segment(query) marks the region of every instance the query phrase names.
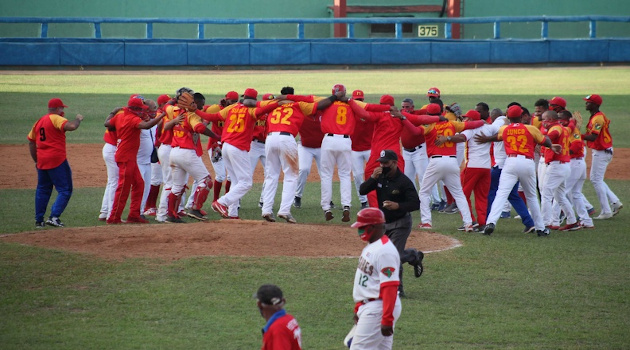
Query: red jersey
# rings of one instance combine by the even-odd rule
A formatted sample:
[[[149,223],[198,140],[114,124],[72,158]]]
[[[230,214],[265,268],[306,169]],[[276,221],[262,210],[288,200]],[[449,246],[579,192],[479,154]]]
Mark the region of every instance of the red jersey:
[[[423,134],[418,136],[413,133],[409,128],[403,128],[400,136],[402,147],[408,149],[414,148],[420,145],[425,142],[425,138]],[[411,113],[415,115],[426,114],[426,110],[415,110]],[[418,126],[421,124],[416,124],[412,122],[414,125]]]
[[[359,152],[369,150],[371,149],[372,137],[374,133],[374,122],[369,120],[360,119],[356,124],[353,134],[351,136],[352,146],[352,151],[356,151]]]
[[[548,130],[547,135],[549,137],[553,144],[557,144],[561,145],[562,149],[560,153],[556,154],[552,149],[546,148],[544,154],[546,163],[553,161],[570,162],[570,141],[571,133],[570,129],[559,124],[555,124]]]
[[[224,124],[224,123],[223,119],[219,121],[211,122],[211,131],[215,133],[216,135],[221,136]],[[218,112],[223,108],[218,104],[207,106],[205,106],[201,109],[206,113],[214,113]],[[220,140],[212,137],[209,137],[207,148],[209,150],[213,149],[213,144]]]
[[[501,126],[498,132],[498,140],[504,140],[505,151],[507,155],[523,155],[531,159],[535,158],[534,157],[535,144],[543,144],[545,137],[538,128],[531,125],[526,125],[518,123]]]
[[[263,342],[261,350],[302,350],[301,341],[301,330],[296,319],[292,316],[286,313],[275,319],[264,334],[263,337]]]
[[[35,143],[37,147],[37,168],[41,170],[46,170],[55,168],[62,164],[67,159],[66,150],[66,138],[64,129],[67,119],[57,114],[46,114],[39,119],[33,126],[27,137],[29,141]]]
[[[109,123],[115,127],[118,138],[118,143],[115,155],[115,162],[127,162],[132,160],[136,160],[137,155],[140,144],[140,136],[141,130],[137,127],[142,121],[142,119],[128,110],[128,108],[124,108],[121,113],[119,113],[110,119]]]
[[[209,121],[219,121],[224,120],[226,124],[223,129],[221,138],[224,143],[226,142],[241,150],[249,151],[251,147],[251,143],[253,138],[254,125],[257,120],[265,116],[266,113],[278,106],[277,102],[271,103],[264,107],[255,108],[246,106],[239,102],[226,107],[217,113],[206,114],[200,113],[202,118]]]
[[[314,116],[306,116],[304,119],[299,131],[301,143],[303,147],[314,148],[321,148],[321,144],[324,136],[324,134],[321,130],[321,123],[320,118],[323,111],[317,111]]]
[[[106,129],[104,134],[103,139],[106,143],[116,146],[117,144],[117,136],[116,131],[110,131]]]
[[[339,101],[335,101],[330,106],[325,109],[321,119],[321,129],[324,134],[337,134],[350,135],[353,133],[356,123],[355,114],[348,103]]]
[[[261,118],[255,121],[254,128],[252,135],[253,140],[257,140],[263,142],[263,144],[266,140],[267,132],[267,123],[268,113]]]
[[[205,132],[206,126],[198,115],[188,111],[185,118],[178,124],[173,127],[173,139],[171,145],[173,147],[177,147],[187,149],[195,149],[197,156],[202,156],[203,153],[201,144],[201,140],[199,140],[199,134]]]
[[[597,135],[596,141],[587,141],[587,146],[592,149],[597,150],[605,150],[612,147],[612,137],[609,131],[610,120],[600,111],[590,117],[589,121],[587,125],[587,134],[592,134]]]
[[[482,126],[486,121],[477,120],[479,121],[465,122],[450,121],[438,122],[430,125],[425,128],[425,136],[427,148],[427,153],[429,157],[436,156],[456,156],[457,152],[457,148],[454,142],[446,142],[438,147],[434,144],[438,136],[444,136],[446,137],[455,135],[457,133],[467,129],[473,129]]]
[[[166,123],[172,120],[185,111],[176,106],[172,105],[167,105],[163,108],[166,114],[162,120],[162,126],[161,135],[159,140],[161,144],[172,145],[173,129],[165,130],[164,127]]]
[[[570,143],[570,159],[580,158],[584,158],[584,143],[581,137],[580,131],[578,128],[574,127],[569,139]]]
[[[269,115],[267,122],[268,132],[289,132],[295,137],[298,133],[306,117],[314,114],[317,110],[317,103],[295,102],[290,102],[292,103],[285,104],[274,109]]]

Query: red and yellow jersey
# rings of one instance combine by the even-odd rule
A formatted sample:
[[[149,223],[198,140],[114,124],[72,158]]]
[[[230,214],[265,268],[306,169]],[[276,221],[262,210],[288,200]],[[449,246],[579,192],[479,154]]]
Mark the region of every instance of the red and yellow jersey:
[[[531,125],[532,125],[539,129],[542,127],[542,121],[536,116],[532,116],[531,121]]]
[[[584,158],[584,143],[580,134],[580,130],[574,127],[571,134],[569,139],[570,141],[570,159],[579,158]]]
[[[505,151],[508,156],[513,155],[523,155],[531,159],[534,159],[534,151],[536,144],[544,143],[545,137],[538,128],[531,125],[527,125],[519,123],[512,124],[501,126],[498,132],[498,140],[503,140]]]
[[[211,124],[210,130],[217,135],[221,136],[223,128],[225,123],[222,119],[217,121],[213,121]],[[223,108],[218,104],[214,104],[209,106],[204,106],[202,110],[207,113],[217,113]],[[218,142],[219,140],[209,136],[207,147],[208,150],[212,149],[214,143]]]
[[[427,148],[427,153],[429,157],[436,156],[455,156],[458,151],[454,142],[446,142],[438,147],[434,144],[438,136],[446,136],[444,137],[452,136],[466,129],[466,125],[464,122],[448,121],[429,124],[425,129],[425,137]]]
[[[164,108],[165,115],[162,120],[162,126],[161,135],[159,140],[161,144],[171,145],[173,136],[173,129],[165,130],[164,127],[166,123],[172,120],[178,116],[185,111],[176,106],[172,105],[166,105]]]
[[[587,125],[587,134],[592,134],[597,135],[596,141],[587,141],[587,146],[592,149],[599,150],[605,150],[612,147],[612,137],[609,131],[610,120],[600,111],[590,117],[589,121]]]
[[[140,117],[125,108],[119,113],[110,119],[109,123],[115,127],[118,138],[118,143],[115,158],[116,162],[127,162],[132,160],[136,160],[138,151],[140,144],[140,135],[141,131],[137,126],[143,121]]]
[[[117,144],[117,136],[116,131],[111,131],[107,129],[106,129],[104,134],[103,139],[106,143],[116,146]]]
[[[267,133],[267,124],[268,114],[266,114],[266,115],[256,121],[254,125],[254,129],[252,135],[252,139],[255,140],[259,141],[264,142],[266,141]]]
[[[295,102],[276,107],[271,113],[270,111],[267,121],[267,132],[290,132],[294,137],[298,134],[306,116],[312,116],[317,110],[317,103]]]
[[[552,149],[546,148],[544,154],[546,163],[553,161],[570,162],[570,144],[571,130],[567,127],[565,127],[559,124],[555,124],[550,128],[548,129],[547,134],[553,144],[559,144],[562,148],[560,153],[556,154]]]
[[[348,103],[339,101],[335,101],[330,106],[325,109],[321,119],[321,128],[323,133],[350,135],[353,133],[356,123],[354,111]]]
[[[57,114],[46,114],[39,119],[33,126],[27,137],[29,141],[35,143],[37,148],[37,169],[46,170],[56,168],[67,159],[66,150],[66,138],[64,129],[67,119]]]
[[[307,116],[305,117],[301,126],[299,129],[300,141],[303,147],[314,148],[321,148],[321,144],[324,136],[324,134],[321,130],[321,123],[320,118],[323,111],[317,111],[314,116]]]
[[[241,102],[227,107],[218,112],[225,123],[222,133],[222,141],[223,143],[227,142],[239,149],[249,151],[251,147],[252,138],[254,126],[259,117],[256,114],[256,108],[245,107]]]
[[[178,124],[173,127],[173,136],[171,146],[187,149],[195,149],[197,156],[201,156],[203,153],[201,143],[199,139],[199,133],[204,133],[206,126],[198,115],[192,112],[187,112],[185,118]]]

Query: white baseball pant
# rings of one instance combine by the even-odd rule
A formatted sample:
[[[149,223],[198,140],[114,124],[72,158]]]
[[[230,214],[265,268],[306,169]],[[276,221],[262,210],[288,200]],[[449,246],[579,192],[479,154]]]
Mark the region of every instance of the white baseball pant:
[[[300,198],[303,196],[304,188],[311,170],[313,159],[315,160],[317,167],[318,173],[321,179],[321,148],[315,148],[305,147],[300,144],[298,146],[299,170],[298,177],[295,196]]]
[[[289,215],[296,188],[299,168],[297,144],[294,137],[290,135],[282,135],[278,132],[268,133],[266,140],[266,156],[265,179],[263,188],[262,199],[263,205],[262,214],[272,214],[274,201],[278,185],[281,169],[284,174],[282,190],[282,197],[280,207],[278,211],[278,215]]]
[[[365,181],[364,179],[365,165],[368,160],[370,156],[371,150],[367,150],[365,151],[352,151],[351,155],[352,157],[352,172],[356,189],[357,194],[360,202],[368,202],[367,195],[360,195],[359,192],[360,185]]]
[[[248,151],[242,150],[226,142],[223,145],[223,157],[228,174],[232,179],[232,184],[229,192],[218,199],[219,203],[228,207],[228,215],[231,217],[238,217],[238,207],[240,199],[252,188],[251,163]]]
[[[172,149],[172,145],[162,144],[158,149],[158,159],[159,159],[162,171],[163,186],[160,198],[157,212],[156,217],[156,221],[163,222],[167,219],[168,197],[171,191],[173,181],[172,176],[172,169],[170,165],[170,154]]]
[[[433,156],[430,161],[422,181],[420,192],[420,201],[421,219],[422,223],[432,223],[431,208],[430,210],[431,188],[440,180],[442,180],[451,193],[463,218],[464,225],[472,225],[472,218],[466,197],[464,196],[461,183],[460,170],[455,156]]]
[[[541,208],[543,216],[543,221],[546,226],[559,226],[559,219],[558,215],[554,215],[552,199],[557,201],[561,209],[567,217],[567,224],[572,224],[576,222],[575,213],[567,197],[566,181],[568,177],[570,169],[569,164],[558,161],[552,161],[547,166],[545,174],[545,180],[543,184],[543,189],[541,201]]]
[[[266,168],[266,143],[262,143],[257,140],[252,141],[249,153],[251,164],[251,173],[252,179],[258,162],[260,160],[263,170],[263,176],[265,176]],[[265,182],[263,182],[259,202],[264,202],[263,198],[263,194],[265,186]]]
[[[536,190],[536,168],[533,160],[521,155],[514,157],[507,157],[500,178],[496,196],[487,219],[487,223],[496,224],[501,214],[504,204],[513,188],[516,183],[520,181],[527,200],[528,207],[537,230],[544,230],[545,226],[543,220]]]
[[[615,203],[619,202],[619,198],[612,192],[604,180],[605,173],[608,165],[611,161],[613,155],[601,150],[596,150],[592,149],[592,159],[590,175],[590,180],[594,188],[601,207],[601,214],[606,214],[613,213],[609,203]]]
[[[352,167],[351,150],[351,139],[335,133],[333,136],[326,135],[322,141],[321,156],[321,167],[320,171],[321,177],[321,206],[324,211],[330,210],[330,203],[332,199],[332,182],[335,165],[337,166],[340,183],[341,201],[342,207],[351,206],[351,198],[352,184],[350,172]]]
[[[402,154],[405,164],[404,173],[412,182],[418,191],[427,168],[429,162],[426,151],[426,145],[424,142],[422,145],[415,147],[415,151],[411,152],[403,148]],[[415,184],[417,179],[417,185]]]
[[[106,143],[105,144],[102,150],[102,154],[106,165],[107,173],[107,182],[104,193],[99,217],[107,219],[110,216],[113,204],[114,197],[118,182],[119,176],[119,170],[115,158],[116,146]]]
[[[381,334],[381,324],[383,312],[383,303],[381,299],[368,302],[359,307],[357,314],[359,319],[355,330],[355,334],[352,340],[350,350],[387,350],[392,349],[394,335],[386,337]],[[397,321],[400,316],[402,309],[400,298],[397,298],[393,312],[394,320],[394,329]]]
[[[582,159],[571,159],[570,164],[570,173],[567,179],[566,186],[569,200],[570,200],[575,208],[576,213],[582,223],[590,226],[594,224],[588,213],[586,205],[583,200],[584,196],[582,192],[583,185],[586,179],[586,162]]]
[[[146,201],[148,197],[151,186],[151,163],[149,162],[147,163],[138,163],[138,168],[140,172],[144,182],[144,187],[140,213],[144,213],[145,209]]]

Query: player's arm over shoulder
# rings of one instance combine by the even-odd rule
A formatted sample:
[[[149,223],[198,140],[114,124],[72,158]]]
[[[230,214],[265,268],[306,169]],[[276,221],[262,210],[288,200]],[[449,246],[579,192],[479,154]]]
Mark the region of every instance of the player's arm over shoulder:
[[[525,126],[532,136],[535,142],[539,144],[542,144],[545,140],[545,135],[543,135],[541,131],[536,127],[532,125],[525,125]]]

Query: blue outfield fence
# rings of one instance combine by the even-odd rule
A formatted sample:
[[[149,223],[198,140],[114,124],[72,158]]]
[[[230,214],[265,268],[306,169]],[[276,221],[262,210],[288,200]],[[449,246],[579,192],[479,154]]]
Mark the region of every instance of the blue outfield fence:
[[[232,66],[269,65],[394,65],[437,64],[522,64],[545,63],[617,63],[630,62],[630,37],[597,38],[597,24],[601,22],[630,23],[630,17],[604,16],[575,16],[569,17],[532,16],[526,17],[440,18],[346,18],[324,19],[177,19],[155,18],[60,18],[0,17],[0,24],[16,24],[29,23],[41,26],[38,37],[0,38],[0,48],[5,54],[0,57],[0,65],[5,66]],[[588,37],[573,39],[549,39],[549,23],[585,22],[588,26]],[[478,40],[466,39],[452,39],[452,24],[493,24],[492,38]],[[505,24],[540,22],[540,39],[514,39],[501,37],[501,25]],[[153,24],[186,25],[197,25],[197,34],[195,38],[179,39],[154,38]],[[87,38],[49,38],[49,24],[91,24],[92,36]],[[103,38],[102,24],[141,24],[145,26],[144,38]],[[347,24],[347,38],[306,38],[305,24],[331,24]],[[256,37],[256,24],[291,24],[296,26],[294,38],[273,39]],[[444,38],[423,38],[402,36],[405,23],[443,25]],[[354,35],[356,24],[393,24],[395,29],[392,38],[359,38]],[[205,25],[246,25],[245,38],[206,38]]]

